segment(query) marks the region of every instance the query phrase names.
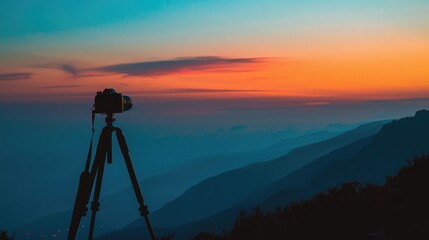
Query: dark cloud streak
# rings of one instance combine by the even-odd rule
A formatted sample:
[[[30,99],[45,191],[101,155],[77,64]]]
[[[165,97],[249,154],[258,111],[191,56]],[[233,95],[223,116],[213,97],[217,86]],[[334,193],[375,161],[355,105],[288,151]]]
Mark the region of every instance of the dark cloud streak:
[[[39,65],[35,67],[39,68],[56,69],[61,71],[65,73],[73,76],[77,76],[79,73],[76,67],[70,64],[46,64],[42,65]]]
[[[197,72],[212,71],[242,71],[242,69],[236,67],[239,65],[247,65],[262,62],[263,58],[226,58],[209,56],[207,57],[199,57],[179,58],[168,60],[144,62],[139,62],[120,64],[106,66],[93,69],[97,71],[108,72],[120,74],[124,74],[130,76],[157,76],[178,73],[185,71]]]
[[[154,90],[142,91],[128,92],[130,95],[130,93],[139,94],[172,94],[191,93],[235,93],[262,92],[267,92],[264,90],[255,90],[249,89],[251,90],[231,89],[214,89],[194,88],[178,88],[174,89],[170,89]]]
[[[22,80],[26,80],[31,78],[33,74],[34,73],[23,72],[19,72],[17,73],[6,73],[0,74],[0,81],[9,81]]]
[[[64,64],[57,67],[57,68],[62,71],[68,74],[73,75],[77,75],[78,73],[77,69],[73,66],[69,64]]]

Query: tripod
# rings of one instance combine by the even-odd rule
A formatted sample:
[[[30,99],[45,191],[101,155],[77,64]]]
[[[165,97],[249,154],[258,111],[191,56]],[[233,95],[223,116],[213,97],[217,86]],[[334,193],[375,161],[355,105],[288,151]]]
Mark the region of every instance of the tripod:
[[[88,208],[87,207],[91,193],[95,182],[95,186],[91,208],[92,212],[88,239],[93,240],[94,227],[96,215],[100,205],[99,201],[101,185],[102,181],[106,158],[108,163],[112,163],[112,133],[116,132],[117,139],[131,180],[136,197],[140,207],[139,208],[140,215],[144,217],[146,224],[152,240],[157,240],[149,218],[149,214],[147,206],[144,204],[144,200],[134,171],[125,138],[120,128],[112,126],[114,120],[112,112],[106,115],[106,125],[101,132],[93,164],[89,172],[92,146],[92,139],[85,168],[85,169],[81,174],[73,212],[67,240],[75,240],[82,216],[86,216]]]

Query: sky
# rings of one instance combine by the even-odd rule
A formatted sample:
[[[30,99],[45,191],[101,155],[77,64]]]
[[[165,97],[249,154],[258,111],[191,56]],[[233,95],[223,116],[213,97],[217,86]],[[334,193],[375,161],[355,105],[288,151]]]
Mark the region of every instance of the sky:
[[[0,4],[0,130],[0,190],[8,193],[8,197],[0,199],[0,209],[13,203],[28,208],[28,199],[41,203],[51,190],[46,183],[55,183],[56,190],[73,182],[83,166],[90,134],[90,112],[96,92],[110,87],[133,98],[134,105],[130,112],[116,115],[117,123],[124,131],[135,157],[146,161],[136,161],[137,172],[143,177],[203,155],[260,149],[283,139],[323,130],[343,131],[363,122],[408,116],[429,105],[429,2],[421,0],[328,0],[324,1],[254,0],[68,0],[2,0]],[[107,180],[111,192],[127,185],[114,180]],[[103,126],[102,117],[96,116],[96,135]],[[51,201],[56,203],[55,210],[64,209],[69,202]],[[43,210],[31,208],[33,218]],[[14,176],[14,185],[9,185],[10,176]],[[12,219],[14,225],[23,219]],[[16,191],[17,186],[28,192]]]
[[[0,78],[2,101],[42,101],[78,99],[94,95],[94,91],[109,86],[130,94],[152,98],[229,98],[286,97],[310,99],[327,99],[304,104],[323,104],[335,100],[365,100],[427,97],[429,86],[429,21],[428,17],[429,3],[425,1],[394,1],[388,0],[366,1],[240,1],[236,0],[220,1],[207,0],[83,1],[46,1],[1,1],[0,6]]]

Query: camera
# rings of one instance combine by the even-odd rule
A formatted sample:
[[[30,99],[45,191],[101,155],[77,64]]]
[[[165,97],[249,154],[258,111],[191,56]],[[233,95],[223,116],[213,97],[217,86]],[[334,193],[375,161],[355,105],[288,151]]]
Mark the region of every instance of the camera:
[[[106,88],[103,92],[99,91],[95,97],[95,100],[93,112],[95,113],[102,114],[106,114],[121,113],[130,109],[131,109],[132,105],[131,98],[120,93],[117,93],[114,89],[110,88]]]

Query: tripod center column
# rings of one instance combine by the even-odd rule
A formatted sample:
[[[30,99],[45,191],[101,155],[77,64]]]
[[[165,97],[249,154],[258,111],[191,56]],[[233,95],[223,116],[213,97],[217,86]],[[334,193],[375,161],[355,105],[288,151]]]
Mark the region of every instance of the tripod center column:
[[[107,113],[107,115],[105,119],[107,126],[112,126],[112,125],[115,120],[113,113]]]

